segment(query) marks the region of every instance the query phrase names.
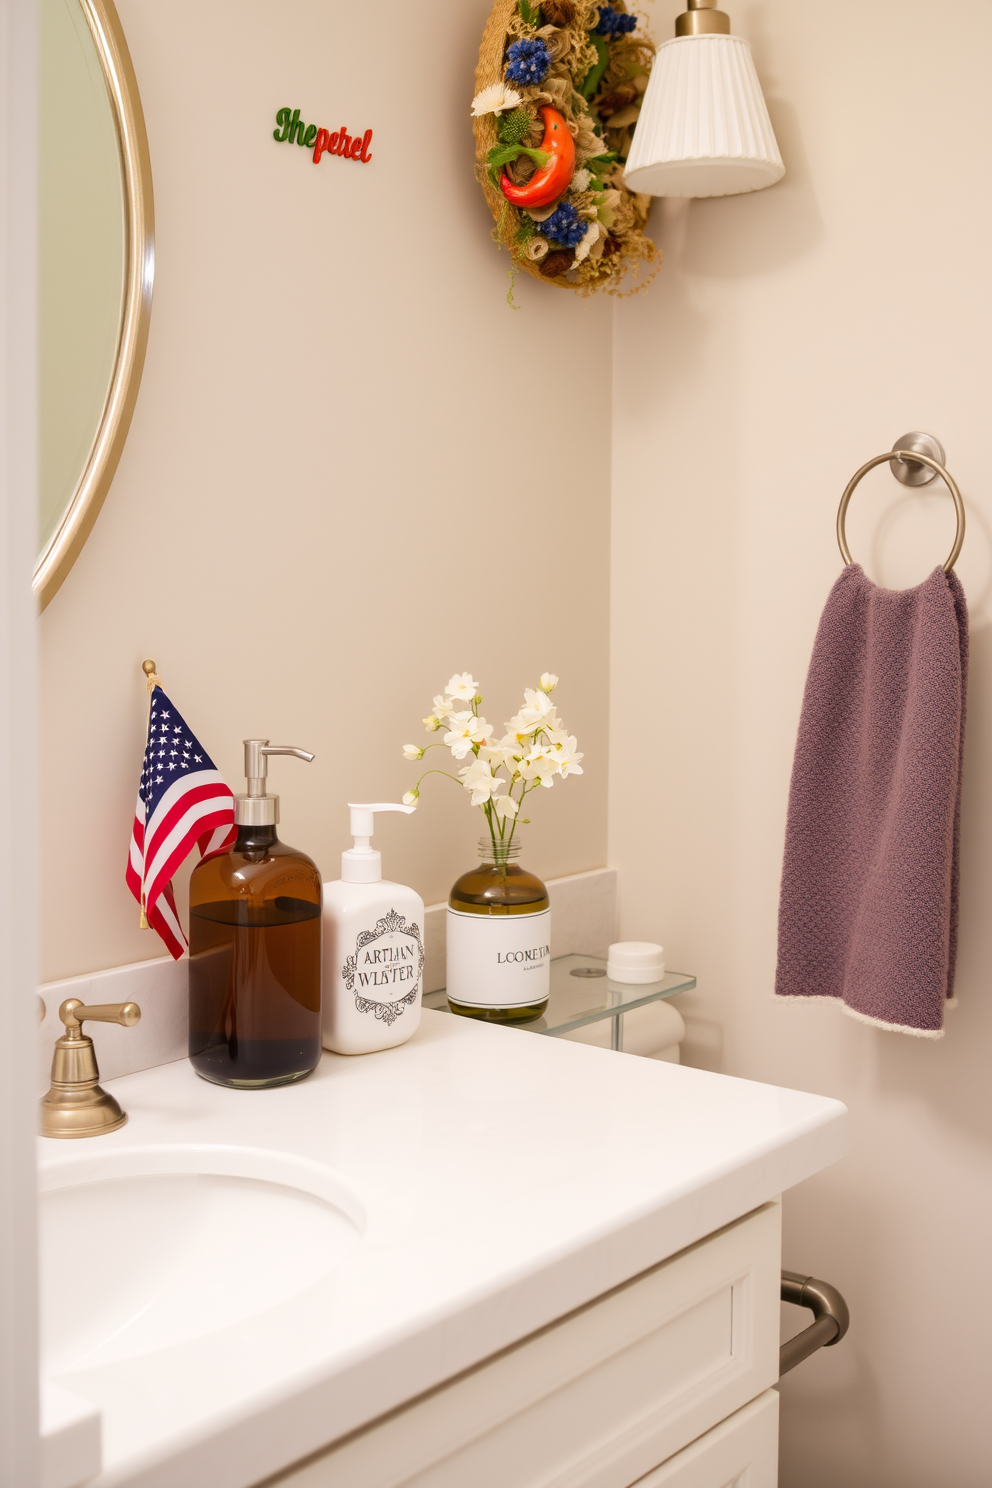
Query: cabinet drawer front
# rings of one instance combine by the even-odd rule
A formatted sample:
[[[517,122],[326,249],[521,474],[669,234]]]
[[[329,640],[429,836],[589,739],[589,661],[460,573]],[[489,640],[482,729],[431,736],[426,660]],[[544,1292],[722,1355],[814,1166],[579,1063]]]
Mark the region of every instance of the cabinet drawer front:
[[[306,1463],[270,1481],[299,1488],[466,1488],[625,1488],[761,1393],[777,1379],[780,1269],[780,1206],[773,1202]]]
[[[778,1428],[779,1396],[775,1390],[769,1390],[636,1483],[632,1488],[776,1488],[778,1481]]]

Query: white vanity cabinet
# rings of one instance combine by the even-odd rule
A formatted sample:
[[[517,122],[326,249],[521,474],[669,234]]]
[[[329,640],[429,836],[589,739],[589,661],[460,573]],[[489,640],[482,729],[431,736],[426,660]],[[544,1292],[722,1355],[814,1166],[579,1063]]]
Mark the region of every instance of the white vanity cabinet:
[[[181,1060],[109,1082],[130,1120],[98,1143],[40,1140],[41,1195],[71,1193],[90,1217],[91,1243],[112,1255],[119,1234],[146,1233],[159,1179],[200,1177],[180,1242],[137,1248],[132,1256],[148,1310],[127,1302],[136,1329],[121,1328],[117,1267],[86,1288],[98,1346],[68,1366],[52,1351],[45,1375],[99,1415],[102,1461],[90,1488],[652,1488],[771,1488],[775,1484],[781,1194],[845,1154],[847,1114],[837,1101],[425,1011],[417,1035],[401,1047],[359,1060],[327,1054],[310,1079],[252,1098],[203,1081]],[[202,1256],[248,1255],[251,1223],[251,1279],[220,1291]],[[48,1267],[48,1290],[61,1320],[64,1267]],[[166,1279],[183,1306],[159,1305]]]
[[[780,1272],[780,1205],[776,1200],[762,1207],[398,1410],[266,1482],[308,1488],[629,1488],[727,1488],[773,1488],[777,1480],[777,1394],[769,1388],[777,1379]]]

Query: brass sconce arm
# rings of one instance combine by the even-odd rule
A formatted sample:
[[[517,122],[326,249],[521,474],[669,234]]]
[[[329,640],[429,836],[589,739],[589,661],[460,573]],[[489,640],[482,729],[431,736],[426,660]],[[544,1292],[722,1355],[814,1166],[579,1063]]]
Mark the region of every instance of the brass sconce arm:
[[[731,29],[729,16],[717,8],[716,0],[688,0],[688,10],[676,18],[676,37],[713,34],[730,34]]]

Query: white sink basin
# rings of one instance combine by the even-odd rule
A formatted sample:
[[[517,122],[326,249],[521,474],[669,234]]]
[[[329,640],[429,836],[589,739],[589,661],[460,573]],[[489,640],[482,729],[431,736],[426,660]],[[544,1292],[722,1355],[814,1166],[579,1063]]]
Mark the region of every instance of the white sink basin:
[[[71,1156],[42,1170],[40,1213],[43,1371],[49,1378],[156,1351],[226,1327],[281,1304],[327,1276],[359,1244],[364,1219],[355,1197],[324,1167],[304,1159],[250,1148],[174,1145]]]

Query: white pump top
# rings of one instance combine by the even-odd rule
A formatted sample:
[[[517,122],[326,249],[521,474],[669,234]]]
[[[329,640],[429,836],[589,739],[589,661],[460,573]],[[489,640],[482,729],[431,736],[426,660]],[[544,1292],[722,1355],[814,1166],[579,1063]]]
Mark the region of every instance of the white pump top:
[[[373,883],[381,880],[381,854],[369,844],[374,831],[374,816],[376,812],[389,811],[413,814],[415,807],[392,803],[359,804],[349,803],[351,816],[350,829],[355,845],[342,853],[342,881],[354,883]]]

